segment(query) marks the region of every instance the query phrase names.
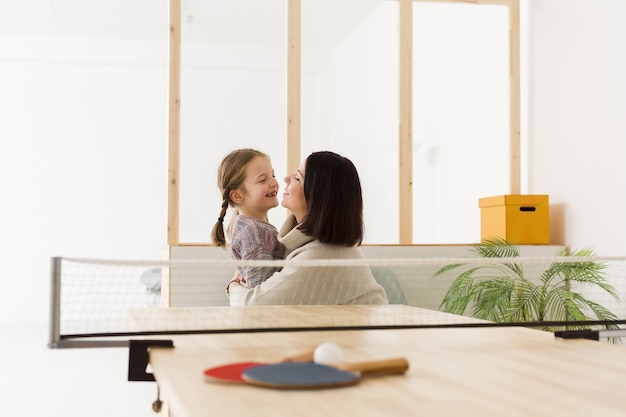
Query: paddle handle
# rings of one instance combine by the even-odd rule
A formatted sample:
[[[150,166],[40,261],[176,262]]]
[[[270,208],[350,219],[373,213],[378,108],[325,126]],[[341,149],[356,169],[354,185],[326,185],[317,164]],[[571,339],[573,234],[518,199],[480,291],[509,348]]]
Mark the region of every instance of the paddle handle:
[[[404,358],[390,358],[392,359],[387,359],[344,364],[339,368],[348,371],[357,372],[364,376],[374,375],[397,374],[405,373],[409,368],[409,362]]]
[[[280,362],[312,362],[314,358],[314,350],[308,350],[310,351],[303,352],[298,354],[283,358]]]

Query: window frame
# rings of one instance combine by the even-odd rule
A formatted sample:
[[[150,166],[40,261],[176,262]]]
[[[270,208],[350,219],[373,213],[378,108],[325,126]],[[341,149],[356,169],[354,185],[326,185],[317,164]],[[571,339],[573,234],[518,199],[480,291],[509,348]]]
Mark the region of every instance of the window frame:
[[[413,2],[448,3],[466,3],[507,6],[509,10],[509,54],[510,82],[509,165],[510,169],[509,190],[510,194],[519,194],[521,190],[521,141],[520,136],[521,124],[520,15],[520,0],[393,0],[399,3],[399,88],[398,92],[399,106],[398,149],[399,204],[398,245],[409,245],[413,243],[413,212],[412,161],[413,157],[412,140],[412,68]],[[179,246],[180,197],[179,192],[180,158],[180,85],[181,63],[181,0],[169,0],[169,57],[168,140],[168,179],[167,242],[169,246]],[[300,164],[301,152],[301,0],[287,0],[287,38],[286,53],[287,57],[286,150],[287,172],[294,172]]]

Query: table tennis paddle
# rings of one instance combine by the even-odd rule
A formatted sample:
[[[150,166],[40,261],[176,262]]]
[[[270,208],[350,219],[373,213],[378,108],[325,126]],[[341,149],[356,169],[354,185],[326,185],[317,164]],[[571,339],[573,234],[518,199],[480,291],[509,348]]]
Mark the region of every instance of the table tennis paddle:
[[[204,370],[204,375],[205,379],[215,381],[237,383],[243,383],[242,376],[243,373],[246,369],[258,366],[271,364],[272,363],[249,361],[232,363],[210,368]],[[309,362],[313,360],[314,351],[312,350],[293,356],[287,357],[281,360],[281,362],[291,362],[296,361]]]
[[[407,360],[403,358],[391,359],[357,363],[345,365],[343,369],[311,362],[287,362],[269,365],[254,366],[243,371],[242,378],[245,383],[256,386],[268,388],[292,390],[301,389],[316,389],[340,387],[354,385],[360,382],[363,376],[368,375],[399,374],[405,373],[409,366]]]
[[[268,363],[254,362],[238,362],[210,368],[204,370],[204,376],[206,380],[211,380],[223,382],[240,383],[244,382],[242,379],[242,375],[244,371],[250,368],[264,365],[268,365]]]

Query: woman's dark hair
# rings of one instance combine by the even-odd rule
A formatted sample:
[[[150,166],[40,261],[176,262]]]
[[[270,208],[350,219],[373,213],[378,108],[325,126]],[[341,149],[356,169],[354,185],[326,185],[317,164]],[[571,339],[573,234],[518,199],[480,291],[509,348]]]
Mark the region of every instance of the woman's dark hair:
[[[338,245],[351,246],[361,244],[363,237],[363,208],[362,191],[359,176],[355,166],[349,159],[329,151],[314,152],[306,158],[304,177],[304,195],[307,202],[308,212],[298,228],[308,235],[317,238],[320,242]]]

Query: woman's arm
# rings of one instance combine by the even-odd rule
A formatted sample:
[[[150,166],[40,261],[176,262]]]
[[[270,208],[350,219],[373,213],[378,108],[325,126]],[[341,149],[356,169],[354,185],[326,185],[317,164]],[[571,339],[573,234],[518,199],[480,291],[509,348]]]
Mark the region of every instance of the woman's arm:
[[[251,289],[246,289],[234,284],[231,288],[230,304],[234,306],[251,305],[301,305],[324,304],[330,305],[347,304],[387,304],[384,290],[375,280],[369,267],[365,265],[350,267],[324,265],[316,266],[289,266],[289,260],[359,259],[364,257],[359,248],[340,247],[333,245],[322,244],[316,241],[308,244],[294,251],[290,256],[287,263],[281,271],[275,273],[267,280],[258,286]]]
[[[247,288],[242,281],[231,280],[228,285],[228,293],[231,306],[258,305],[294,304],[288,300],[292,297],[286,297],[285,288],[280,288],[288,286],[282,285],[285,278],[284,269],[283,271],[275,272],[269,279],[253,288]]]

